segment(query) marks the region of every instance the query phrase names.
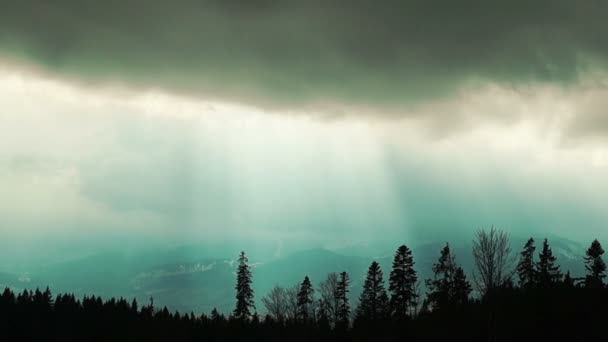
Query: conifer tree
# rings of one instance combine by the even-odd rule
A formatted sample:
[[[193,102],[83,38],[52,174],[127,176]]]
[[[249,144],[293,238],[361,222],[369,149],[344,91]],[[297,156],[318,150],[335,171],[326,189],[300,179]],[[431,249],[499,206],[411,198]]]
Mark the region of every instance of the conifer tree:
[[[132,300],[130,308],[132,312],[137,313],[138,311],[138,304],[136,298],[132,298],[134,299]]]
[[[519,279],[519,286],[523,288],[528,288],[534,285],[536,281],[536,270],[534,260],[534,253],[536,248],[534,244],[535,242],[533,238],[530,238],[526,243],[520,255],[519,261],[516,269]]]
[[[415,287],[417,279],[417,274],[413,267],[414,263],[411,250],[407,246],[403,245],[396,250],[389,279],[389,292],[391,293],[390,304],[390,311],[394,318],[401,319],[407,316],[408,310],[414,303],[416,299],[416,291]]]
[[[253,288],[251,287],[252,281],[252,274],[248,263],[248,259],[243,251],[240,254],[238,261],[237,278],[237,282],[235,287],[236,291],[236,306],[233,314],[236,319],[245,320],[249,320],[252,314],[251,309],[255,309]]]
[[[383,274],[379,264],[375,260],[370,266],[363,286],[363,290],[360,296],[360,302],[356,312],[357,319],[367,321],[374,321],[386,318],[388,305],[388,297],[384,285]]]
[[[350,307],[349,303],[348,296],[350,281],[349,276],[347,272],[341,272],[339,275],[338,281],[336,289],[336,302],[338,303],[337,318],[336,325],[343,327],[348,327],[350,314]]]
[[[592,242],[591,246],[587,249],[585,259],[585,267],[588,272],[585,281],[585,286],[592,288],[599,288],[603,287],[603,278],[605,278],[606,269],[606,265],[602,257],[604,251],[601,245],[597,239]]]
[[[452,291],[450,298],[451,304],[456,305],[462,305],[467,303],[472,289],[471,285],[467,279],[464,271],[461,266],[457,266],[454,272],[453,280]]]
[[[457,266],[454,255],[451,252],[448,243],[442,249],[438,261],[433,266],[434,278],[426,281],[427,288],[430,290],[427,296],[429,305],[435,310],[465,303],[468,301],[468,297],[471,291],[471,287],[462,268]]]
[[[568,270],[564,277],[563,283],[566,288],[570,288],[574,287],[574,281],[571,276],[569,271]]]
[[[210,315],[210,317],[212,321],[217,323],[218,322],[225,320],[225,318],[223,314],[222,314],[214,307],[211,312]]]
[[[449,305],[449,295],[451,284],[451,280],[454,270],[454,258],[450,252],[449,244],[446,244],[442,249],[438,261],[433,265],[432,270],[435,278],[426,280],[426,285],[429,290],[427,294],[428,301],[428,305],[435,310],[445,307]]]
[[[544,287],[548,287],[561,281],[562,277],[559,265],[556,264],[556,258],[553,254],[547,239],[544,239],[543,244],[543,248],[539,256],[539,261],[537,265],[538,275],[538,280],[540,285]]]
[[[297,295],[297,304],[298,312],[297,310],[298,318],[302,321],[307,321],[311,319],[313,315],[314,290],[310,280],[308,276],[306,276],[301,284],[299,291]]]

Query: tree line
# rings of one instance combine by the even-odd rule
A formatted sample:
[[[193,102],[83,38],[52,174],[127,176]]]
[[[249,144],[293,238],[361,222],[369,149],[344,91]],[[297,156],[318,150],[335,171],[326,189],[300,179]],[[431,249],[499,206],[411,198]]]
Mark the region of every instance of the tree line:
[[[602,258],[604,251],[599,241],[594,240],[586,251],[584,260],[587,273],[583,278],[573,278],[569,272],[563,273],[546,238],[538,254],[532,237],[527,241],[518,255],[513,255],[507,233],[493,228],[478,231],[473,242],[474,269],[469,279],[446,242],[432,268],[433,276],[423,282],[418,277],[411,249],[404,244],[395,251],[387,285],[380,264],[374,260],[370,265],[357,304],[349,301],[351,281],[348,272],[331,273],[315,287],[307,275],[297,286],[287,287],[276,286],[261,298],[264,308],[261,315],[255,307],[252,269],[244,252],[240,253],[236,270],[235,309],[227,316],[215,309],[209,314],[179,313],[155,307],[153,301],[140,307],[135,299],[130,302],[123,298],[103,300],[95,295],[78,299],[72,294],[59,294],[53,297],[49,289],[15,293],[7,287],[0,297],[0,337],[17,337],[21,340],[61,339],[69,340],[212,340],[326,341],[391,341],[400,338],[416,341],[462,340],[473,341],[589,341],[602,340],[603,324],[608,317],[608,289],[604,283],[606,264]]]

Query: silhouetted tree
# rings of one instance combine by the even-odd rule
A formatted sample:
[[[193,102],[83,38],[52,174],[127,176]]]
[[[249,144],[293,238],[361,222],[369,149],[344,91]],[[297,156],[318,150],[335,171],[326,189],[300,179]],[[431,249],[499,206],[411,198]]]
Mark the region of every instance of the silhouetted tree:
[[[433,266],[434,278],[426,280],[426,284],[429,291],[427,295],[428,300],[427,305],[431,307],[435,310],[466,303],[471,291],[471,285],[467,280],[464,271],[456,263],[454,255],[452,254],[448,242],[442,249],[438,261]]]
[[[364,280],[363,290],[360,296],[359,303],[356,312],[356,319],[362,321],[374,321],[386,318],[388,313],[388,297],[384,286],[383,273],[378,262],[374,261],[369,267],[365,281]]]
[[[138,303],[136,299],[134,297],[131,303],[131,307],[130,308],[132,312],[137,312],[138,310]]]
[[[306,276],[301,284],[297,297],[298,317],[299,320],[305,322],[313,318],[314,313],[313,306],[314,300],[313,296],[314,294],[314,290],[310,280],[308,276]]]
[[[288,311],[288,302],[286,290],[282,287],[276,286],[271,289],[269,293],[261,299],[269,315],[270,315],[276,320],[281,322],[287,317]]]
[[[335,295],[338,306],[336,324],[343,328],[347,328],[349,324],[350,316],[350,308],[348,296],[349,290],[350,281],[349,276],[347,272],[340,272],[336,288],[336,293]]]
[[[346,272],[327,278],[335,280],[335,287],[327,282],[318,288],[325,300],[314,301],[312,282],[307,276],[303,282],[287,289],[276,286],[262,300],[270,314],[260,318],[254,311],[247,320],[231,315],[228,319],[214,307],[210,316],[171,311],[166,306],[156,310],[153,300],[139,309],[135,299],[131,302],[122,297],[104,299],[95,295],[86,295],[80,299],[69,293],[52,295],[50,289],[20,290],[16,293],[7,287],[0,295],[0,341],[233,341],[256,340],[273,342],[292,341],[296,342],[387,341],[494,341],[605,341],[605,323],[608,319],[608,288],[594,285],[580,286],[575,282],[595,277],[601,281],[606,270],[601,265],[602,248],[596,241],[589,247],[585,263],[589,270],[588,278],[572,278],[569,271],[560,283],[555,275],[559,270],[548,244],[545,240],[538,267],[550,281],[547,288],[536,287],[525,291],[513,286],[508,277],[481,298],[467,299],[471,289],[448,244],[441,251],[438,261],[433,265],[434,277],[429,282],[429,295],[422,305],[420,313],[403,322],[389,320],[389,300],[383,283],[381,267],[374,261],[368,269],[354,323],[350,329],[348,294],[349,278]],[[337,316],[332,328],[326,305],[335,299]]]
[[[539,260],[537,265],[538,275],[538,281],[540,286],[545,287],[551,286],[561,281],[562,276],[559,265],[556,264],[556,258],[553,254],[547,239],[544,239],[543,244],[542,250],[539,255]]]
[[[450,301],[454,305],[461,305],[466,304],[469,300],[469,296],[472,290],[471,284],[467,279],[464,270],[459,266],[457,266],[454,272],[453,278],[452,293]]]
[[[476,270],[473,274],[473,279],[480,293],[484,294],[493,289],[503,286],[506,282],[512,278],[512,267],[513,261],[511,257],[511,250],[507,233],[499,230],[492,226],[489,231],[483,230],[479,230],[473,243],[473,253]]]
[[[338,304],[338,300],[336,296],[337,290],[338,278],[338,274],[334,272],[328,274],[326,279],[319,284],[319,308],[326,317],[329,324],[333,326],[337,322]]]
[[[585,279],[585,286],[592,288],[598,288],[603,287],[603,278],[605,278],[606,266],[605,262],[602,258],[604,251],[601,245],[597,239],[592,242],[591,246],[587,249],[585,259],[585,267],[588,273]]]
[[[210,317],[212,321],[217,322],[223,321],[225,320],[225,316],[218,311],[217,308],[214,307],[211,312]]]
[[[298,294],[300,290],[300,283],[297,283],[292,286],[285,289],[285,293],[287,306],[287,318],[292,320],[296,320],[298,316]]]
[[[423,300],[419,310],[418,315],[423,317],[427,316],[431,314],[430,306],[429,302],[428,297]]]
[[[1,298],[0,296],[1,304],[6,306],[10,308],[14,305],[15,305],[16,299],[16,298],[13,292],[7,287],[6,287],[3,292]]]
[[[406,246],[402,245],[397,250],[394,256],[391,273],[389,279],[389,292],[391,293],[390,302],[390,309],[392,316],[398,319],[404,318],[408,313],[409,308],[414,305],[416,297],[415,286],[417,279],[417,274],[413,267],[414,263],[411,250]]]
[[[331,310],[329,307],[330,303],[320,298],[319,299],[317,305],[315,317],[317,328],[318,329],[325,332],[330,331],[332,327],[330,315]]]
[[[432,270],[435,278],[426,280],[426,285],[428,290],[427,297],[427,305],[434,309],[438,309],[449,306],[449,302],[451,282],[454,271],[455,265],[454,257],[451,255],[449,245],[447,243],[442,249],[438,261],[433,265]]]
[[[564,286],[567,288],[572,288],[575,286],[574,281],[571,276],[570,271],[567,271],[567,272],[564,277],[563,282]]]
[[[237,282],[235,287],[236,291],[236,306],[233,314],[236,319],[247,320],[251,317],[251,308],[255,309],[253,288],[251,287],[252,281],[252,273],[248,264],[248,260],[244,252],[241,252],[238,261],[237,278]]]
[[[535,242],[533,238],[530,238],[526,243],[520,255],[519,261],[516,269],[519,279],[519,286],[523,288],[528,288],[534,285],[536,281],[536,265],[534,261],[534,253],[536,248],[534,244]]]

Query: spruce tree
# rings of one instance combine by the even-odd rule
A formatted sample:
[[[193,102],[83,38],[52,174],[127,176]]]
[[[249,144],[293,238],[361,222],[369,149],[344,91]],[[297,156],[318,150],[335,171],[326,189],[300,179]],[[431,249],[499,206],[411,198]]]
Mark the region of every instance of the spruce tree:
[[[470,292],[472,291],[472,287],[466,277],[464,270],[459,266],[457,266],[454,272],[452,285],[452,289],[450,297],[450,303],[454,305],[462,305],[467,303],[469,299]]]
[[[466,303],[471,291],[471,287],[462,268],[457,266],[454,255],[451,252],[448,243],[442,249],[438,261],[433,266],[434,278],[426,281],[427,288],[429,289],[427,296],[429,305],[435,310],[443,309],[454,305],[458,305]]]
[[[407,316],[408,310],[414,303],[417,296],[415,291],[415,287],[417,279],[417,274],[413,267],[414,263],[411,250],[407,246],[403,245],[396,250],[389,279],[389,292],[391,293],[390,304],[391,315],[399,320]]]
[[[223,314],[222,314],[214,307],[211,312],[210,317],[212,321],[217,323],[218,322],[223,321],[225,318]]]
[[[538,275],[538,280],[540,285],[544,287],[551,286],[561,281],[562,276],[559,265],[556,264],[556,258],[553,254],[547,239],[544,239],[543,244],[543,248],[539,256],[539,261],[537,265]]]
[[[313,310],[313,300],[314,290],[310,280],[308,276],[306,276],[301,284],[299,291],[297,295],[297,313],[298,319],[305,322],[312,318]]]
[[[585,286],[592,288],[599,288],[603,287],[603,278],[605,278],[606,269],[606,265],[602,257],[604,251],[601,245],[597,239],[592,242],[591,246],[587,249],[585,259],[585,267],[588,272],[585,281]]]
[[[519,279],[519,286],[523,288],[528,288],[534,285],[536,281],[536,270],[534,260],[534,253],[536,248],[534,244],[535,242],[533,238],[530,238],[526,243],[520,255],[519,261],[516,269]]]
[[[564,277],[563,283],[565,288],[572,288],[575,286],[574,281],[571,276],[569,271],[568,270]]]
[[[369,321],[374,321],[386,318],[388,305],[388,297],[384,285],[383,274],[379,264],[375,260],[370,266],[363,286],[363,290],[360,296],[360,302],[356,314],[358,320]]]
[[[251,309],[255,309],[254,298],[254,294],[251,286],[252,282],[252,274],[248,263],[248,259],[243,251],[240,254],[238,261],[237,278],[237,282],[235,287],[236,291],[236,306],[233,314],[236,319],[245,320],[249,320],[252,314]]]
[[[450,251],[449,244],[447,243],[442,249],[438,261],[433,265],[432,270],[435,278],[426,280],[426,284],[429,291],[427,294],[428,302],[429,306],[435,310],[449,306],[450,301],[449,296],[451,284],[451,279],[453,275],[455,261]]]
[[[348,296],[350,281],[349,276],[347,272],[341,272],[339,276],[335,294],[337,303],[338,303],[337,318],[336,324],[342,328],[348,327],[349,323],[350,311],[350,307],[349,303]]]

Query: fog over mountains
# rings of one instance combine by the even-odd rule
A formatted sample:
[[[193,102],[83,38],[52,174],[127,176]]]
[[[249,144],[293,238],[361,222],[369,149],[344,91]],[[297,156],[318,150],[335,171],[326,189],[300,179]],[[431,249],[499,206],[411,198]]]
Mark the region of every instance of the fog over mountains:
[[[9,266],[5,264],[0,271],[0,285],[17,289],[49,286],[55,292],[72,292],[78,295],[91,294],[121,297],[135,297],[141,303],[148,303],[153,296],[155,305],[168,307],[183,312],[209,312],[215,307],[228,314],[234,307],[235,260],[240,248],[246,251],[253,266],[253,283],[258,311],[265,312],[260,300],[274,285],[291,286],[302,281],[307,274],[316,286],[328,273],[346,271],[351,275],[351,300],[355,303],[359,295],[366,270],[372,260],[379,260],[386,280],[390,271],[392,255],[400,244],[405,243],[412,247],[419,279],[423,280],[430,277],[432,265],[437,259],[444,242],[440,240],[411,245],[406,241],[391,241],[326,248],[292,248],[276,242],[260,243],[250,246],[244,243],[205,243],[167,247],[141,248],[135,251],[116,250],[51,261],[25,261]],[[558,237],[549,237],[549,241],[563,271],[570,271],[575,277],[584,274],[583,256],[586,245]],[[470,241],[451,244],[457,260],[470,276],[473,269]],[[510,239],[514,258],[518,254],[526,239],[518,236]],[[535,237],[538,244],[543,237]]]

